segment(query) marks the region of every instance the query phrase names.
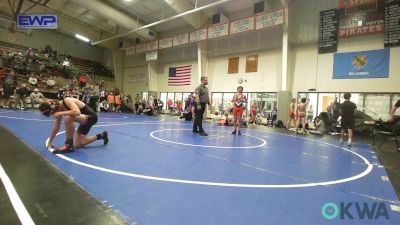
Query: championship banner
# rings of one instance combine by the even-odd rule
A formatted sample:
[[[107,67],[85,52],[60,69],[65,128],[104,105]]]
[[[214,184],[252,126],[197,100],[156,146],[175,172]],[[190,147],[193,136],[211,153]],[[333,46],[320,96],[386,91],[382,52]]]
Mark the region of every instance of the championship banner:
[[[360,52],[338,53],[334,53],[333,75],[333,79],[356,79],[379,78],[389,78],[390,49],[381,49],[383,50],[364,51]]]
[[[375,33],[380,32],[384,32],[384,0],[339,0],[339,37],[342,38],[362,35]]]

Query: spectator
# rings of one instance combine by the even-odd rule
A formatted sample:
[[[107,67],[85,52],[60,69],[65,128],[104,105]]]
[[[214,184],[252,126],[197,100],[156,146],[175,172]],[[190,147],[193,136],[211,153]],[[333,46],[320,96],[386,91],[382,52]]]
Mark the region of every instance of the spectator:
[[[180,100],[178,100],[176,106],[177,104],[177,109],[180,113],[182,110],[182,101]]]
[[[257,111],[257,106],[256,102],[252,102],[251,104],[250,115],[249,123],[255,123],[256,119]]]
[[[0,82],[4,82],[5,79],[4,74],[4,70],[2,66],[0,64]]]
[[[15,90],[16,89],[14,84],[13,84],[12,80],[7,80],[3,86],[3,93],[2,104],[1,104],[3,108],[9,108],[9,104],[10,96],[14,94]]]
[[[143,114],[149,116],[150,116],[154,115],[153,110],[150,106],[149,103],[143,111]]]
[[[119,90],[118,90],[116,91],[115,92],[115,97],[114,95],[115,105],[115,111],[118,112],[122,112],[120,111],[121,103],[121,96],[119,92]]]
[[[100,111],[103,112],[107,112],[109,110],[109,106],[108,102],[104,99],[100,104]]]
[[[333,114],[334,106],[334,102],[330,102],[330,103],[327,107],[327,112],[331,114],[332,115]]]
[[[192,99],[192,95],[189,95],[185,100],[184,110],[186,111],[189,107],[191,103]]]
[[[30,95],[30,97],[32,108],[36,109],[38,108],[40,103],[41,103],[43,98],[45,97],[43,95],[36,87],[33,92]]]
[[[97,85],[95,83],[94,87],[93,85],[90,86],[89,95],[89,105],[91,108],[96,110],[97,112],[98,110],[98,106],[97,104],[99,100],[99,90]]]
[[[307,118],[307,122],[312,122],[313,118],[313,108],[311,104],[310,104],[306,112]]]
[[[82,90],[84,91],[81,91],[78,97],[78,99],[86,104],[88,103],[88,94],[86,90]]]
[[[87,76],[83,74],[79,77],[79,84],[80,88],[85,88],[87,83]]]
[[[33,74],[31,73],[29,78],[28,81],[28,82],[31,86],[36,87],[38,86],[38,82],[37,77]]]
[[[26,98],[29,94],[29,90],[27,88],[25,83],[22,83],[19,88],[16,89],[15,94],[15,99],[14,108],[17,108],[17,104],[20,104],[20,109],[23,110],[25,109],[25,104]]]
[[[395,104],[393,108],[390,113],[389,118],[389,122],[393,122],[394,120],[396,110],[400,107],[400,98]]]
[[[154,100],[153,96],[151,95],[150,94],[148,101],[148,103],[151,109],[154,110],[155,109]]]
[[[107,99],[107,101],[110,107],[109,109],[110,111],[114,111],[114,107],[115,101],[114,94],[111,90],[108,94]]]
[[[104,101],[102,100],[107,100],[107,91],[106,90],[102,90],[100,93],[100,102]]]
[[[99,88],[102,89],[103,89],[104,85],[104,80],[101,80],[99,83]]]
[[[51,75],[47,80],[46,85],[47,83],[47,88],[49,89],[53,89],[56,83],[55,79],[53,75]]]
[[[60,88],[58,91],[57,96],[60,101],[64,99],[65,92],[63,88]]]
[[[170,110],[170,112],[173,108],[174,104],[172,99],[168,99],[167,102],[168,110]]]
[[[162,110],[164,106],[164,102],[160,99],[158,102],[158,110],[162,111],[160,110]]]
[[[272,127],[274,126],[274,122],[277,118],[277,108],[274,106],[272,110],[267,119],[267,126],[271,126]]]
[[[40,68],[39,66],[39,71],[42,72],[46,69],[46,67],[44,63],[41,63]]]

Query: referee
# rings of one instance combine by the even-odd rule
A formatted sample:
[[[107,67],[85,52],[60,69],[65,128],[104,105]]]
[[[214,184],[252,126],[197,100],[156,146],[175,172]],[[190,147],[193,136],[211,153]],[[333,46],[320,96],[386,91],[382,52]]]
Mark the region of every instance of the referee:
[[[194,103],[195,111],[195,118],[193,126],[193,133],[199,133],[200,136],[208,136],[208,134],[204,132],[202,125],[203,116],[206,106],[206,104],[210,105],[210,101],[209,97],[208,88],[205,86],[208,85],[208,78],[203,76],[202,78],[201,76],[201,83],[195,90],[195,105]]]

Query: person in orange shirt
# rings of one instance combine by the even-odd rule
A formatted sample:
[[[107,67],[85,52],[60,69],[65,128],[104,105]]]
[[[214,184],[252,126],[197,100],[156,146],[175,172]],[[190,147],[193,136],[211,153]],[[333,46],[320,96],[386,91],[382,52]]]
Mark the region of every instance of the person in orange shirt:
[[[111,91],[110,91],[107,97],[107,101],[110,107],[109,109],[110,111],[114,111],[114,106],[115,100],[114,93]]]

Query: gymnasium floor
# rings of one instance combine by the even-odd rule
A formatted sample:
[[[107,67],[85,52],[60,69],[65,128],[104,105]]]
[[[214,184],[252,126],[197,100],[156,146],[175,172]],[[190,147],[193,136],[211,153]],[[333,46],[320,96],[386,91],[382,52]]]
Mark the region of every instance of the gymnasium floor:
[[[100,114],[99,122],[90,134],[95,134],[105,130],[109,131],[110,143],[104,147],[101,142],[94,142],[87,148],[63,155],[53,155],[45,146],[45,141],[50,132],[53,120],[41,116],[38,112],[20,111],[0,111],[0,124],[28,145],[28,149],[3,139],[0,148],[0,162],[12,182],[22,183],[20,171],[26,171],[29,164],[42,161],[55,171],[37,174],[32,170],[29,178],[40,179],[42,187],[14,186],[35,224],[127,224],[160,225],[271,225],[352,224],[400,225],[400,202],[385,170],[373,148],[369,144],[358,141],[350,148],[339,144],[337,137],[305,135],[296,135],[275,129],[244,129],[242,137],[230,134],[232,127],[204,125],[209,137],[201,137],[191,133],[191,122],[178,121],[174,118],[146,117],[127,114]],[[17,224],[18,218],[5,194],[4,187],[1,186],[0,224]],[[29,190],[54,185],[54,178],[55,174],[67,181],[41,195],[45,200],[29,195]],[[88,218],[80,220],[81,215],[77,212],[75,220],[71,220],[74,214],[65,211],[77,210],[83,204],[88,204]],[[335,214],[329,206],[324,218],[322,207],[333,202],[338,208],[338,215],[332,219],[326,219]],[[16,159],[10,164],[10,159],[16,154],[26,154],[22,151],[42,156]],[[65,139],[62,128],[55,140],[55,145],[61,145]],[[367,206],[372,218],[359,214],[359,207]],[[77,194],[65,193],[64,184],[67,190],[74,189]],[[347,214],[342,210],[341,205],[347,206]],[[60,200],[58,196],[67,194],[67,198]],[[6,218],[13,223],[2,222],[2,218]],[[61,212],[50,210],[57,207]]]

